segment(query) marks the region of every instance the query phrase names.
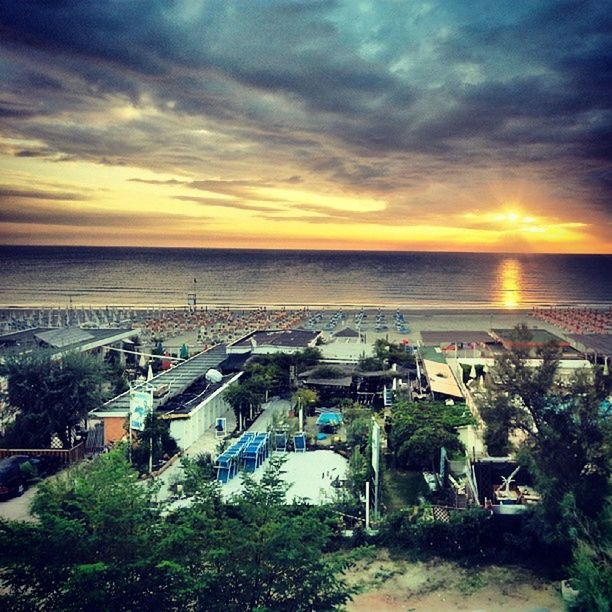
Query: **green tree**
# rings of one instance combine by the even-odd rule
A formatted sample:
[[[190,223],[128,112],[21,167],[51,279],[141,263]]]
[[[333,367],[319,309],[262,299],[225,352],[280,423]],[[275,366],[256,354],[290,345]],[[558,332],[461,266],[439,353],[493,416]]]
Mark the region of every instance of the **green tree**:
[[[352,452],[349,462],[348,477],[348,485],[350,493],[358,500],[364,492],[366,482],[372,478],[373,474],[373,470],[366,454],[361,451],[359,447],[355,447]]]
[[[209,609],[248,610],[331,610],[344,603],[348,596],[347,586],[339,576],[342,566],[336,556],[321,554],[329,542],[336,519],[328,510],[306,505],[286,506],[287,487],[280,479],[282,460],[272,460],[258,485],[245,476],[243,492],[234,499],[232,505],[226,506],[224,515],[216,514],[216,518],[223,527],[223,547],[216,550],[215,559],[223,579],[217,582],[214,589],[209,589],[202,594]]]
[[[557,516],[551,524],[560,524],[562,503],[565,496],[571,494],[575,500],[578,510],[591,519],[602,511],[608,492],[608,482],[611,434],[610,418],[600,408],[609,386],[599,368],[591,374],[582,373],[576,376],[569,387],[558,385],[556,378],[560,349],[554,344],[545,345],[537,352],[542,362],[536,367],[531,367],[527,360],[531,355],[529,330],[522,325],[515,329],[515,341],[511,349],[503,353],[494,366],[490,382],[491,391],[489,403],[482,412],[488,431],[500,431],[499,447],[504,445],[503,436],[514,428],[520,428],[527,437],[520,450],[520,456],[530,467],[547,502],[545,506]],[[495,402],[503,408],[497,413]]]
[[[397,464],[404,467],[416,467],[434,469],[441,446],[445,446],[448,451],[459,451],[463,449],[457,431],[457,427],[474,423],[466,405],[460,404],[448,406],[442,402],[421,403],[399,402],[392,407],[389,442]]]
[[[344,374],[343,370],[337,367],[329,365],[319,365],[313,369],[311,374],[312,378],[317,379],[333,379],[342,377]]]
[[[244,422],[261,404],[264,398],[256,383],[248,381],[233,385],[224,392],[224,398],[231,406],[236,416],[240,428]]]
[[[359,448],[361,452],[364,452],[368,446],[372,424],[372,420],[371,416],[362,416],[352,420],[347,426],[347,442],[351,448]]]
[[[612,561],[609,552],[610,537],[607,538],[608,549],[600,545],[594,546],[582,540],[578,541],[574,554],[574,559],[571,568],[571,585],[578,593],[577,599],[571,607],[572,609],[593,612],[609,612],[612,599]]]
[[[373,372],[380,371],[385,369],[385,365],[382,359],[375,357],[361,357],[358,364],[358,369],[363,372]]]
[[[281,464],[273,460],[259,485],[247,478],[242,492],[227,504],[222,501],[218,485],[192,475],[195,494],[193,505],[168,514],[156,502],[157,488],[140,482],[120,450],[104,455],[40,486],[33,508],[37,521],[25,523],[0,520],[0,604],[4,609],[53,611],[122,610],[229,610],[331,610],[346,602],[350,591],[340,575],[345,566],[338,556],[326,552],[337,521],[329,509],[300,504],[286,505],[286,487],[280,479]]]
[[[16,417],[4,436],[3,443],[11,446],[41,448],[48,447],[54,434],[61,440],[64,447],[70,447],[74,428],[86,419],[88,414],[104,400],[102,390],[105,379],[104,366],[95,357],[81,353],[67,353],[58,360],[45,351],[35,351],[27,354],[10,357],[3,366],[3,372],[7,379],[7,396],[8,410]]]
[[[610,572],[609,553],[606,548],[609,537],[609,523],[606,512],[610,495],[610,468],[612,425],[604,400],[610,389],[610,378],[600,368],[578,374],[569,386],[557,382],[558,348],[553,345],[544,346],[538,353],[542,363],[532,368],[527,359],[533,357],[529,331],[523,326],[515,331],[515,342],[509,351],[505,351],[493,368],[489,404],[482,413],[487,425],[487,433],[490,441],[497,430],[500,450],[507,444],[507,434],[515,428],[523,430],[524,440],[517,452],[519,461],[527,466],[543,499],[529,516],[529,526],[554,553],[560,564],[568,565],[574,557],[570,571],[582,585],[581,599],[592,602],[583,609],[597,609],[596,600],[602,592],[598,585],[602,577]],[[496,414],[494,401],[504,409]]]
[[[170,425],[169,421],[163,419],[155,412],[146,416],[145,418],[143,431],[138,433],[137,441],[132,450],[132,462],[142,474],[149,470],[149,464],[151,453],[153,466],[159,465],[162,461],[178,452],[178,447],[176,442],[170,434]]]
[[[480,414],[485,424],[484,439],[489,455],[502,457],[507,456],[514,450],[510,442],[511,433],[523,425],[522,411],[512,404],[509,396],[503,393],[489,393],[485,401],[479,408]]]
[[[245,370],[247,374],[262,375],[270,384],[270,390],[280,394],[289,393],[293,388],[291,383],[290,374],[293,370],[297,374],[317,365],[321,358],[321,352],[316,348],[309,347],[301,351],[292,354],[278,353],[267,355],[258,355],[250,359],[247,363]]]
[[[382,362],[386,362],[389,366],[394,363],[406,367],[413,367],[415,364],[415,360],[414,356],[411,352],[407,352],[405,347],[401,344],[393,343],[381,338],[376,340],[374,347],[375,354],[378,360]]]
[[[73,468],[70,472],[41,484],[32,509],[38,521],[30,523],[0,521],[0,534],[3,544],[0,553],[0,580],[5,588],[3,605],[25,610],[135,610],[176,609],[185,603],[181,589],[188,579],[175,560],[165,558],[163,543],[168,534],[154,505],[155,489],[137,483],[138,474],[132,470],[121,452],[117,451],[100,456],[96,461]]]
[[[314,390],[305,388],[301,388],[296,391],[292,397],[293,404],[296,406],[302,406],[304,409],[304,414],[307,415],[311,413],[319,400],[319,394]]]
[[[253,361],[248,363],[245,369],[246,375],[250,376],[252,380],[256,380],[262,392],[267,398],[270,393],[278,393],[281,387],[282,374],[278,365],[272,362],[262,363],[258,361]]]

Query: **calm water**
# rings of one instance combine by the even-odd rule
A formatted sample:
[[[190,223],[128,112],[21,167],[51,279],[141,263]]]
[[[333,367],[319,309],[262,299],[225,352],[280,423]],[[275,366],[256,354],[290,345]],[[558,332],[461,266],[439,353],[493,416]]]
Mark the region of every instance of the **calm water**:
[[[514,255],[490,254],[339,252],[71,247],[0,247],[0,306],[68,306],[71,300],[74,305],[172,306],[185,304],[187,293],[193,291],[195,277],[199,305],[273,306],[362,305],[398,306],[408,308],[512,308],[546,304],[612,304],[612,256],[578,255]]]

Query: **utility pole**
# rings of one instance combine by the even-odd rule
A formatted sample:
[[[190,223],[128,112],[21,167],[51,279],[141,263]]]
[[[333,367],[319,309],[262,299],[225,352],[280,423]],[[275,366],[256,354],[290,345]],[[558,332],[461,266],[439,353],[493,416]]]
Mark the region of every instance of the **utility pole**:
[[[368,479],[365,484],[365,528],[367,532],[370,528],[370,483]]]

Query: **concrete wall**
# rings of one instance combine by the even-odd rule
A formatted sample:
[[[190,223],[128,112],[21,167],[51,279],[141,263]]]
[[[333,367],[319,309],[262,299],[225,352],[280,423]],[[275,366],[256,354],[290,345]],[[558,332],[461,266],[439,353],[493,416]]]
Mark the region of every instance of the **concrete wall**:
[[[109,444],[117,441],[124,437],[126,433],[124,426],[125,426],[127,416],[123,416],[119,417],[104,417],[102,420],[104,427],[104,444]]]
[[[321,352],[323,361],[329,362],[354,363],[358,363],[362,357],[370,357],[374,355],[374,345],[355,341],[355,342],[334,341],[328,344],[324,344],[318,347]]]
[[[187,418],[175,419],[170,419],[170,432],[182,450],[186,450],[204,434],[213,427],[216,418],[224,416],[231,410],[230,406],[223,398],[221,394],[209,398],[193,410]]]

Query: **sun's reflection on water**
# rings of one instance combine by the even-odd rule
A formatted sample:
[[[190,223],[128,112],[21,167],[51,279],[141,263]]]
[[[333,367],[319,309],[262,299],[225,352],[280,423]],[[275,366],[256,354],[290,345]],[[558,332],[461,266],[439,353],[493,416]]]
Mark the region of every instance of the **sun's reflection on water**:
[[[499,288],[499,295],[498,299],[506,309],[514,309],[519,307],[522,302],[522,296],[521,292],[522,286],[522,269],[521,262],[515,258],[507,258],[502,260],[498,268],[497,280],[497,284]]]

